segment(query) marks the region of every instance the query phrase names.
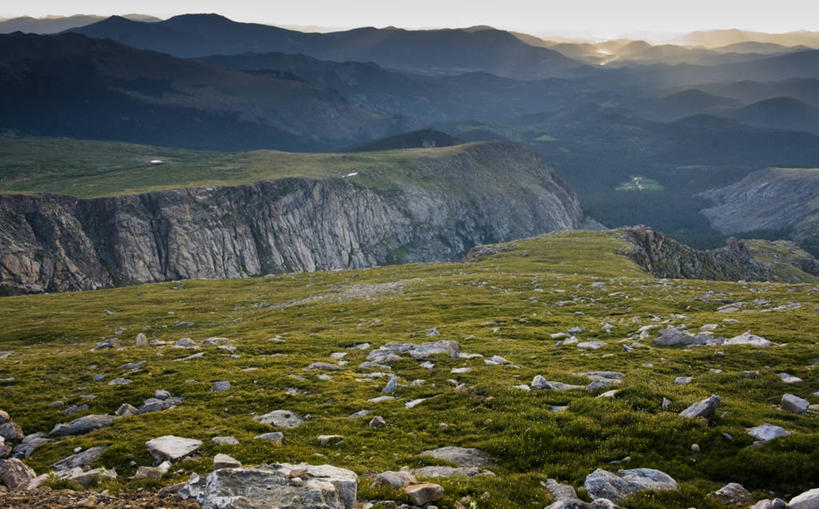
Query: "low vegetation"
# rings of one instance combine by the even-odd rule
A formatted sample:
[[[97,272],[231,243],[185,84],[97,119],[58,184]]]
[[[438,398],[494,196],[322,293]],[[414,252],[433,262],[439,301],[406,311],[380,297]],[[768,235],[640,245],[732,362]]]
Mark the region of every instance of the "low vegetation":
[[[0,350],[11,353],[0,361],[1,405],[26,432],[44,431],[84,414],[65,415],[52,402],[90,405],[86,413],[111,414],[123,403],[138,405],[160,388],[184,399],[178,408],[117,419],[112,427],[42,445],[26,462],[40,474],[78,447],[112,444],[95,464],[116,469],[121,479],[108,489],[167,485],[186,480],[190,472],[210,472],[213,455],[222,451],[249,465],[267,462],[327,463],[354,470],[361,478],[359,499],[401,499],[401,495],[371,483],[375,472],[442,463],[419,455],[424,450],[450,445],[481,448],[493,458],[495,476],[439,480],[445,489],[443,508],[469,495],[479,508],[542,508],[551,498],[540,482],[552,477],[580,488],[586,475],[597,468],[658,468],[681,483],[679,491],[635,494],[622,504],[628,508],[721,507],[706,495],[729,481],[739,482],[760,498],[792,495],[813,487],[819,476],[819,423],[815,415],[789,414],[776,406],[786,391],[811,400],[818,385],[816,319],[819,288],[812,284],[739,283],[652,279],[620,253],[628,247],[611,232],[570,232],[507,243],[472,262],[394,266],[353,271],[311,273],[219,281],[192,280],[87,292],[0,298]],[[390,365],[399,382],[394,400],[374,403],[388,379],[364,376],[374,369],[359,369],[369,351],[349,348],[365,342],[376,348],[392,341],[415,343],[458,340],[462,352],[505,357],[510,365],[489,365],[481,358],[429,357],[435,368],[427,369],[408,356]],[[743,345],[681,349],[653,347],[654,328],[640,338],[640,327],[673,325],[694,331],[715,323],[714,335],[732,337],[748,330],[778,344],[767,348]],[[202,440],[201,458],[176,464],[158,483],[127,481],[140,465],[154,465],[144,442],[166,433]],[[585,386],[590,381],[576,373],[601,370],[625,373],[614,397],[597,398],[604,390],[520,390],[536,376]],[[286,431],[283,445],[253,439],[256,435],[275,430],[252,419],[278,408],[313,417],[298,428]],[[677,415],[685,407],[716,392],[724,402],[711,423]],[[765,423],[783,426],[792,434],[755,447],[745,429]],[[211,336],[226,337],[235,350],[199,344],[194,348],[169,348],[185,336],[197,342]],[[583,350],[551,336],[575,328],[581,341],[603,341],[599,350]],[[315,361],[335,363],[333,352],[347,353],[340,371],[306,370]],[[342,434],[343,446],[320,446],[317,435]],[[94,350],[97,341],[119,337],[119,348]],[[240,445],[216,445],[211,437],[235,435]],[[373,415],[382,415],[388,426],[377,430],[366,425]],[[776,375],[784,371],[801,378],[802,383],[786,384]],[[154,345],[137,349],[133,338],[143,332]],[[210,392],[214,381],[231,381],[227,392]],[[122,364],[146,361],[137,371],[122,371]],[[718,312],[730,300],[742,311]],[[694,377],[689,385],[674,385],[678,376]],[[116,377],[130,378],[131,384],[107,385]],[[366,418],[347,417],[363,409],[372,411]],[[471,372],[452,374],[451,368],[471,367]],[[411,409],[404,404],[421,397],[425,400]],[[205,355],[181,361],[195,352]]]

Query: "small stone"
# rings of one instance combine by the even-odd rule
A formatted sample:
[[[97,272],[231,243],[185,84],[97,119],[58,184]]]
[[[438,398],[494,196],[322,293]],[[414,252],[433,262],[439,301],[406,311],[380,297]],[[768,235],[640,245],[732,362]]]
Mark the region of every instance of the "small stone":
[[[219,453],[214,456],[213,462],[213,466],[214,470],[224,468],[239,468],[242,466],[239,461],[226,454]]]
[[[387,484],[396,490],[400,490],[408,485],[418,483],[415,477],[411,472],[404,470],[399,471],[386,471],[378,474],[373,485]]]
[[[262,440],[266,441],[271,442],[277,445],[282,445],[285,439],[283,433],[279,432],[268,432],[270,433],[265,433],[254,437],[255,440]]]
[[[127,403],[120,406],[115,413],[115,415],[120,416],[131,416],[139,414],[139,410],[133,406]]]
[[[788,373],[784,372],[781,373],[778,373],[779,378],[785,383],[789,384],[796,383],[800,383],[804,380]]]
[[[260,416],[254,417],[254,420],[258,422],[286,429],[291,429],[297,427],[303,423],[303,419],[293,412],[286,410],[276,410]]]
[[[154,398],[161,400],[166,400],[170,398],[171,398],[171,394],[166,390],[156,390],[154,394]]]
[[[21,428],[18,424],[8,421],[1,425],[0,426],[0,437],[2,437],[7,441],[14,442],[21,441],[25,436]]]
[[[382,390],[381,392],[384,394],[391,394],[396,391],[397,387],[397,377],[394,376],[390,378],[390,379]]]
[[[239,441],[235,437],[231,436],[218,436],[211,438],[213,442],[219,445],[238,445]]]
[[[700,447],[698,444],[694,443],[691,446],[691,452],[695,454],[699,454],[700,452]]]
[[[380,416],[374,416],[369,422],[369,424],[368,424],[370,428],[381,428],[386,427],[387,424],[385,420]]]
[[[111,426],[116,418],[110,415],[87,415],[65,424],[66,423],[56,424],[48,436],[68,436],[86,434],[101,428]]]
[[[135,346],[138,348],[143,348],[148,346],[148,341],[146,335],[143,333],[138,333],[136,336],[135,342]]]
[[[0,485],[6,486],[9,490],[13,490],[26,487],[30,481],[36,477],[36,473],[32,469],[16,458],[9,458],[11,459],[0,460]]]
[[[184,438],[171,435],[167,435],[147,441],[145,444],[152,456],[160,461],[165,460],[176,461],[189,455],[199,449],[203,445],[200,440]]]
[[[791,413],[802,414],[806,413],[810,405],[808,401],[792,394],[785,394],[782,396],[781,405],[782,409]]]
[[[684,385],[688,384],[692,382],[693,378],[688,376],[682,377],[683,376],[675,378],[674,383],[676,385]]]
[[[780,437],[789,435],[790,433],[781,427],[766,423],[762,425],[748,429],[748,433],[759,441],[762,442],[766,442]]]
[[[438,428],[439,432],[444,432],[444,433],[449,431],[449,425],[446,423],[439,423],[439,424]]]
[[[228,391],[231,387],[231,383],[228,381],[215,381],[211,389],[211,392],[218,393],[224,392]]]
[[[423,506],[436,501],[443,497],[444,490],[442,486],[430,483],[421,483],[407,486],[404,490],[412,503],[417,506]]]
[[[741,484],[732,482],[732,483],[727,484],[712,494],[712,497],[716,499],[724,505],[746,507],[753,503],[754,499],[750,492],[747,491]]]
[[[320,445],[327,446],[331,442],[339,442],[343,440],[343,435],[321,435],[316,438]]]
[[[721,406],[721,398],[717,395],[713,395],[706,399],[693,404],[681,412],[680,415],[687,418],[693,418],[702,417],[710,420],[717,408]]]
[[[163,474],[162,469],[158,467],[140,466],[135,474],[133,478],[136,480],[160,480]]]
[[[661,405],[662,410],[666,411],[670,408],[673,403],[672,400],[669,399],[665,397],[664,396]]]

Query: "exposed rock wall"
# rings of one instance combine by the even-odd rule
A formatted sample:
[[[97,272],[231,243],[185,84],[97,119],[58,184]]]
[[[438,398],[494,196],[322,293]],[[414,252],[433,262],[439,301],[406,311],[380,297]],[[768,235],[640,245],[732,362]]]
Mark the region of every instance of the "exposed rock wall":
[[[703,251],[692,248],[647,227],[639,226],[619,229],[625,240],[635,246],[627,254],[632,260],[653,276],[665,278],[681,278],[715,280],[727,280],[768,281],[774,279],[771,267],[756,260],[744,242],[732,238],[728,239],[726,247]]]
[[[470,147],[457,154],[421,161],[419,173],[382,185],[363,184],[352,179],[332,178],[320,180],[290,178],[232,187],[191,188],[91,199],[52,195],[0,195],[0,293],[82,290],[129,284],[189,278],[230,278],[273,273],[368,267],[388,263],[460,259],[471,246],[578,227],[583,219],[576,196],[541,163],[537,156],[512,143],[490,143]]]

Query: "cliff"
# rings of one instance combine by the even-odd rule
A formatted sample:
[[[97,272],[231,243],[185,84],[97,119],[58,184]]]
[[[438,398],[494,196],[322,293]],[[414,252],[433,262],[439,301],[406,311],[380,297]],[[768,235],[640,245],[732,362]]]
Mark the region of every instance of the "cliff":
[[[193,187],[87,199],[53,194],[0,195],[0,292],[8,294],[92,289],[131,284],[191,278],[231,278],[274,273],[359,268],[392,263],[453,260],[461,258],[472,246],[579,227],[583,217],[576,197],[534,154],[516,144],[501,142],[468,145],[439,157],[419,157],[410,164],[326,177],[291,177],[230,186]]]

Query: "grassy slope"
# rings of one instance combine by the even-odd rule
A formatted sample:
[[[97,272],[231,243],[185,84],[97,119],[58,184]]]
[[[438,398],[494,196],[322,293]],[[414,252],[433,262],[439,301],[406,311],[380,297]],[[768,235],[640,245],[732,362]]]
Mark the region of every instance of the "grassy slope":
[[[203,439],[202,460],[177,465],[161,484],[177,482],[191,471],[209,472],[213,454],[225,451],[246,464],[281,461],[324,462],[353,469],[362,476],[361,498],[397,496],[370,486],[369,473],[434,463],[417,455],[425,449],[446,445],[477,446],[495,456],[497,477],[440,481],[447,488],[442,507],[450,507],[463,496],[489,492],[492,498],[477,501],[480,508],[543,508],[549,497],[538,483],[549,476],[581,486],[586,473],[628,455],[634,460],[627,466],[661,468],[682,483],[679,493],[639,494],[623,504],[627,507],[718,507],[705,494],[729,481],[738,481],[761,497],[765,488],[783,495],[812,487],[819,475],[819,424],[815,416],[790,415],[775,407],[784,391],[817,401],[809,394],[819,388],[814,307],[819,303],[815,288],[809,285],[751,284],[652,280],[616,251],[626,247],[609,232],[574,232],[512,242],[502,254],[471,263],[413,265],[223,281],[185,281],[81,293],[0,298],[0,349],[15,352],[0,364],[2,405],[27,432],[46,431],[67,417],[46,407],[54,400],[80,404],[82,394],[97,395],[90,403],[93,413],[111,413],[123,402],[138,404],[158,388],[186,398],[182,406],[169,411],[119,419],[112,428],[41,447],[28,462],[40,472],[78,446],[114,443],[99,462],[129,477],[139,465],[153,464],[143,442],[164,433]],[[364,381],[354,373],[367,353],[344,348],[357,343],[420,342],[438,339],[459,340],[463,351],[504,356],[520,368],[485,365],[481,359],[432,358],[437,368],[428,371],[409,358],[392,365],[402,384],[395,402],[371,403],[387,380]],[[749,330],[787,346],[764,349],[740,346],[690,349],[640,349],[625,353],[618,341],[657,317],[693,329],[707,323],[721,324],[716,334],[730,336]],[[524,392],[512,386],[529,383],[537,373],[563,382],[588,383],[571,373],[588,370],[618,370],[627,374],[614,399],[594,399],[595,392]],[[193,351],[153,347],[136,350],[132,338],[143,330],[152,341],[225,336],[238,348],[239,359],[215,347],[202,347],[204,358],[175,363]],[[314,416],[309,423],[285,433],[287,442],[280,448],[251,438],[272,428],[253,422],[252,415],[282,408]],[[750,312],[727,314],[714,312],[722,303],[694,301],[707,290],[727,292],[721,297],[750,303],[762,297],[777,305],[800,301],[801,309],[767,313],[749,303]],[[725,402],[713,426],[676,416],[676,412],[713,393],[719,393]],[[556,347],[549,335],[576,326],[588,328],[579,337],[608,341],[604,349],[586,353],[572,346]],[[349,366],[325,382],[303,368],[338,351],[348,351]],[[794,434],[754,449],[744,429],[765,422],[782,425]],[[92,380],[92,375],[123,376],[117,366],[140,359],[148,362],[131,385],[112,386]],[[346,418],[364,407],[387,419],[389,428],[370,430],[367,419]],[[120,329],[124,347],[111,351],[91,351],[94,342],[113,335]],[[319,447],[315,436],[332,433],[345,435],[343,449]],[[241,446],[216,446],[209,438],[230,433],[238,438]],[[784,385],[774,373],[786,371],[805,379],[802,384]],[[230,380],[234,385],[227,393],[210,394],[211,383],[218,380]],[[377,292],[380,283],[403,281],[403,288]],[[675,376],[695,376],[690,386],[673,385]],[[420,397],[432,398],[409,410],[402,403]],[[454,391],[449,378],[468,384],[467,392]],[[471,374],[452,375],[451,367],[472,366]],[[568,412],[551,414],[547,406],[567,404]],[[673,400],[670,413],[660,410],[663,396]],[[307,395],[288,396],[283,388],[301,388]],[[600,330],[604,321],[616,326],[611,336]],[[743,370],[758,370],[758,378],[741,378]],[[438,328],[440,337],[428,338],[424,329]],[[413,379],[426,379],[425,386],[408,387]],[[691,454],[691,443],[699,443],[703,454]],[[441,421],[450,424],[450,432],[438,431]],[[194,321],[193,327],[179,327],[177,321]],[[280,334],[285,343],[267,341]],[[274,307],[256,307],[265,300]]]
[[[387,170],[409,166],[422,157],[440,157],[459,153],[465,146],[430,149],[415,149],[362,154],[307,154],[272,151],[257,151],[237,153],[195,151],[133,144],[48,138],[0,138],[0,193],[24,193],[47,192],[90,198],[175,188],[217,185],[236,185],[288,177],[306,177],[310,178],[339,177],[355,171],[370,170]],[[375,171],[356,180],[363,185],[380,185],[384,173]],[[163,160],[164,164],[150,164],[153,159]],[[393,176],[387,180],[401,177]]]

